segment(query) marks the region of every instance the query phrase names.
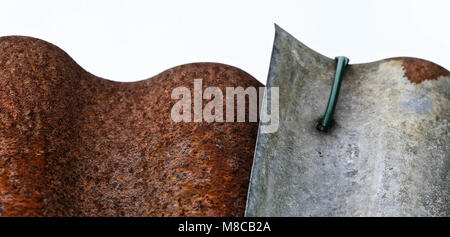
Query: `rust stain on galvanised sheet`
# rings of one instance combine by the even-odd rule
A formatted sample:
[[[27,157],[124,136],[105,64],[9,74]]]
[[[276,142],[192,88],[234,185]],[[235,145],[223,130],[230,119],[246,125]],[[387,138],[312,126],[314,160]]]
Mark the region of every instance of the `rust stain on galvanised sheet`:
[[[393,58],[393,60],[402,60],[402,67],[404,71],[404,76],[412,83],[419,84],[427,80],[437,80],[442,77],[450,75],[450,72],[444,68],[432,62],[416,58],[406,57],[401,57],[397,58]]]

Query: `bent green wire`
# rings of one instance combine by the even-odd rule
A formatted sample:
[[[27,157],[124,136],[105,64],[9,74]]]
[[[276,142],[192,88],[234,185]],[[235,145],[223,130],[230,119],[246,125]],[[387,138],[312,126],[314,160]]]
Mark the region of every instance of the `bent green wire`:
[[[328,130],[331,126],[332,119],[335,111],[336,104],[338,99],[341,83],[345,69],[348,64],[349,60],[347,57],[343,56],[338,56],[337,58],[336,56],[337,63],[336,70],[332,87],[325,114],[321,121],[317,126],[317,127],[320,131],[324,131]]]

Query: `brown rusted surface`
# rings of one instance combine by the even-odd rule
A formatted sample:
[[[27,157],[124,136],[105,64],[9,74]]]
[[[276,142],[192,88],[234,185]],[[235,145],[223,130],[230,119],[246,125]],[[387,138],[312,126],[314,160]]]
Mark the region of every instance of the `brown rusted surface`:
[[[176,101],[170,98],[173,87],[182,86],[193,89],[193,79],[203,78],[203,88],[216,85],[225,92],[224,87],[237,87],[262,86],[252,76],[236,68],[220,64],[206,63],[191,64],[175,67],[145,81],[126,83],[113,82],[93,76],[81,68],[65,53],[53,45],[40,40],[24,37],[2,37],[0,41],[0,216],[242,216],[244,212],[249,178],[257,131],[257,123],[193,123],[175,123],[170,118],[170,111]]]
[[[450,75],[450,72],[444,68],[436,64],[426,60],[416,58],[406,57],[401,57],[397,58],[393,58],[393,60],[402,60],[402,66],[404,71],[404,75],[411,83],[419,84],[424,81],[429,80],[437,80],[441,77]]]

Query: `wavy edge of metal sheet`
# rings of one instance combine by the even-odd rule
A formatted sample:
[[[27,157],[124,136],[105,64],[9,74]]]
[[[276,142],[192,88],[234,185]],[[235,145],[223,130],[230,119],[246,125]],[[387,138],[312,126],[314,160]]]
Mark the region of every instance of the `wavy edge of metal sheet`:
[[[246,216],[450,216],[450,155],[449,146],[450,94],[449,71],[431,62],[415,58],[391,58],[370,63],[349,65],[344,75],[339,99],[334,117],[333,127],[326,134],[314,128],[324,112],[336,66],[335,61],[310,49],[275,24],[275,37],[267,83],[267,92],[273,87],[279,87],[279,127],[275,133],[263,133],[261,127],[268,118],[261,117],[246,207]],[[270,93],[266,97],[269,105],[272,99]]]

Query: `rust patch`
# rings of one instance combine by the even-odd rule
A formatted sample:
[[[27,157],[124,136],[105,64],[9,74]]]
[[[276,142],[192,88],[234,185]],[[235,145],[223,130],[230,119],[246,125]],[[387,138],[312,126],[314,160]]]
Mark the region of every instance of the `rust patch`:
[[[178,86],[193,88],[193,79],[203,78],[203,87],[216,86],[225,91],[225,87],[258,87],[262,85],[250,75],[234,67],[212,63],[189,64],[170,69],[148,80],[130,83],[112,82],[93,76],[81,68],[65,53],[54,45],[36,39],[24,37],[0,37],[0,216],[243,216],[256,137],[258,123],[193,123],[175,123],[170,118],[170,111],[176,100],[171,99],[171,91]]]
[[[402,66],[404,70],[404,75],[411,83],[419,84],[424,81],[429,80],[438,80],[442,76],[449,76],[450,72],[444,68],[432,62],[416,58],[404,57],[400,58],[394,58],[402,61]]]

